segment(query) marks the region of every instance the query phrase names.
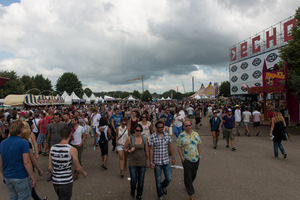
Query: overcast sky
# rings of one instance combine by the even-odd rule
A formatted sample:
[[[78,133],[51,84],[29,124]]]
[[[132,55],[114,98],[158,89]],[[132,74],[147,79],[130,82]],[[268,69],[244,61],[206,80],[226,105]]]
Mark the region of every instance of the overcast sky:
[[[54,86],[59,76],[66,72],[74,72],[82,82],[84,87],[88,87],[95,92],[100,91],[123,90],[129,91],[142,90],[141,81],[129,82],[125,81],[145,74],[144,87],[151,92],[161,93],[170,89],[177,89],[183,93],[183,82],[186,91],[192,91],[191,77],[195,77],[195,92],[202,82],[206,87],[209,82],[219,82],[228,80],[229,47],[295,14],[295,10],[300,6],[300,0],[153,0],[149,1],[135,0],[23,0],[0,0],[0,70],[15,70],[19,76],[41,74],[50,79]]]

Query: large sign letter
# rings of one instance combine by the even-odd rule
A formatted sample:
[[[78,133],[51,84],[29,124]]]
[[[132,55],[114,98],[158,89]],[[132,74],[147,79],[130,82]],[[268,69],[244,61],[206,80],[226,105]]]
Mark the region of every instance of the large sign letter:
[[[253,38],[252,39],[252,54],[253,54],[257,53],[261,51],[261,48],[259,44],[256,48],[255,42],[258,41],[260,41],[260,35],[257,36]]]
[[[242,43],[240,47],[241,51],[241,58],[243,58],[247,56],[248,56],[247,49],[247,41],[243,43]]]
[[[296,26],[296,19],[294,18],[284,23],[284,42],[286,42],[292,39],[292,34],[289,33],[289,28],[288,30],[289,26],[293,25],[291,26],[294,27]]]
[[[231,54],[230,52],[231,56],[231,62],[238,60],[237,59],[237,51],[236,47],[232,47],[234,48],[231,48]]]
[[[276,38],[276,27],[274,27],[273,30],[273,34],[271,37],[269,31],[266,32],[266,43],[268,49],[270,46],[270,41],[273,40],[273,46],[276,46],[277,43]]]

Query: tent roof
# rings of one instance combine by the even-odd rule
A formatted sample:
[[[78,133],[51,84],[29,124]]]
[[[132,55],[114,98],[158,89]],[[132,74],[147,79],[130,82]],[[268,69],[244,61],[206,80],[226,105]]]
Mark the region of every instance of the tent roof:
[[[73,91],[71,95],[71,99],[74,100],[80,100],[80,98],[76,95],[74,91]]]
[[[31,106],[38,106],[42,104],[37,103],[35,96],[31,94],[23,94],[21,95],[9,95],[5,97],[4,102],[3,100],[4,105],[16,106],[25,104]]]
[[[215,88],[212,84],[211,81],[207,88],[203,91],[203,94],[208,97],[212,96],[210,95],[215,95]]]
[[[96,98],[94,94],[93,93],[90,97],[90,100],[96,100]]]
[[[201,96],[205,90],[206,89],[203,84],[202,84],[198,91],[190,97],[192,97],[193,98],[197,95]]]

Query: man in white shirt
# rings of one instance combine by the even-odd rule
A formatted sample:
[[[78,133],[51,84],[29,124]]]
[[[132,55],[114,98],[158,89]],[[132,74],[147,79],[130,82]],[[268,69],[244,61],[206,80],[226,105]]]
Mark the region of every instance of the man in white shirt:
[[[234,114],[236,123],[237,136],[240,136],[240,132],[239,128],[241,127],[241,110],[239,105],[236,105],[236,109]]]
[[[96,129],[99,125],[99,123],[101,116],[99,112],[97,112],[97,109],[93,109],[93,112],[90,119],[92,125],[94,137],[96,134]]]

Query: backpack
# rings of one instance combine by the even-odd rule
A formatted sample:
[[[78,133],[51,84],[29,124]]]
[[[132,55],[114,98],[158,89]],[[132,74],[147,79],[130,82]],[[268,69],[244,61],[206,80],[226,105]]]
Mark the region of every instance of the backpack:
[[[134,135],[130,135],[130,137],[131,147],[135,147],[135,136]],[[142,136],[142,140],[144,144],[144,152],[145,150],[146,139],[144,135],[140,135]]]

